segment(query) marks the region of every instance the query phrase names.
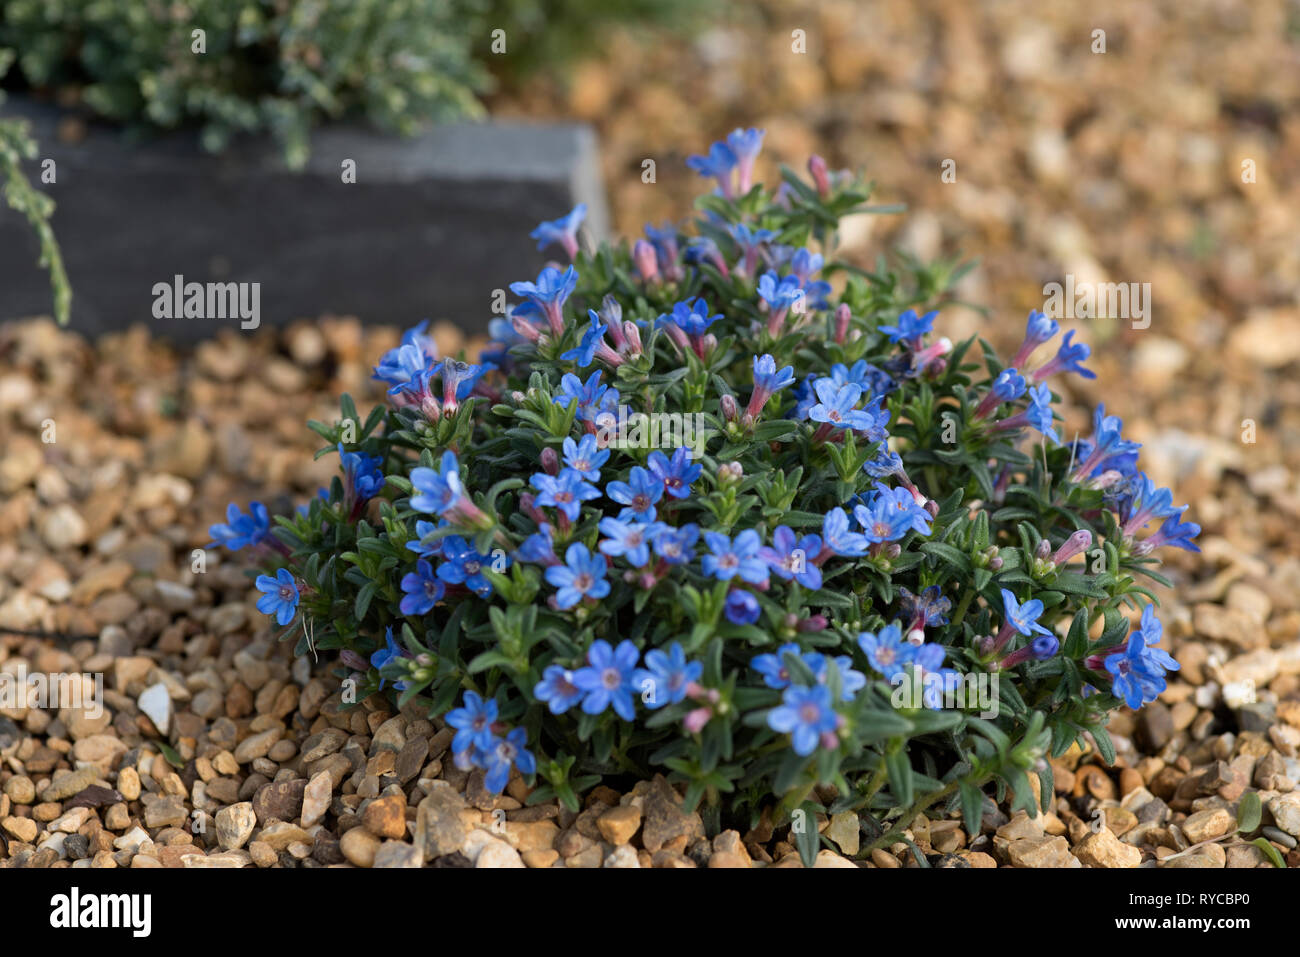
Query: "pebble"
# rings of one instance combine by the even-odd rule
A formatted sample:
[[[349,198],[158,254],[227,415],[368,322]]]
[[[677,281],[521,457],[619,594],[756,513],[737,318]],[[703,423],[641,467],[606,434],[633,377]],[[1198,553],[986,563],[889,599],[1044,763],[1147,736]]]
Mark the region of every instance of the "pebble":
[[[1288,794],[1271,798],[1267,803],[1268,810],[1273,816],[1277,827],[1294,838],[1300,838],[1300,792],[1294,791]]]
[[[269,783],[259,788],[251,801],[258,822],[264,825],[273,820],[284,821],[296,821],[301,816],[303,799],[307,781],[301,778],[292,780]]]
[[[372,866],[376,868],[417,868],[421,866],[423,859],[421,851],[412,844],[396,841],[385,841],[376,851],[372,860]]]
[[[2,791],[17,805],[31,805],[36,797],[36,787],[29,777],[18,775],[7,780]]]
[[[142,692],[137,700],[137,704],[141,711],[152,721],[155,727],[162,736],[166,737],[170,728],[172,711],[172,704],[166,683],[159,682],[149,687]]]
[[[323,821],[331,803],[333,791],[333,781],[327,770],[314,774],[302,792],[301,824],[304,830]]]
[[[251,802],[243,802],[223,808],[215,814],[216,831],[219,845],[224,850],[235,850],[243,847],[250,837],[258,821]]]
[[[628,844],[639,829],[641,824],[642,814],[641,809],[630,805],[621,805],[604,812],[596,821],[601,836],[612,845]]]
[[[1074,855],[1086,866],[1101,868],[1136,868],[1141,864],[1142,854],[1139,848],[1121,842],[1109,828],[1103,827],[1096,832],[1092,833],[1074,848]]]
[[[1224,808],[1216,808],[1198,812],[1189,816],[1182,825],[1182,829],[1190,843],[1195,844],[1228,834],[1235,829],[1236,821],[1231,812]]]
[[[346,860],[356,866],[368,868],[373,866],[376,854],[380,846],[380,840],[363,828],[355,827],[343,834],[339,843],[341,851]]]
[[[73,796],[95,783],[98,777],[98,772],[92,768],[84,768],[73,771],[60,771],[55,774],[50,785],[41,792],[41,800],[45,802],[57,802]]]
[[[395,795],[374,798],[362,813],[362,823],[372,834],[384,838],[399,839],[405,836],[407,827],[405,812],[406,804],[402,797]]]
[[[490,838],[483,845],[475,857],[475,868],[523,868],[525,865],[519,853],[506,842],[495,838]]]
[[[11,836],[26,843],[30,843],[34,841],[39,830],[36,822],[29,818],[10,816],[0,822],[0,827]]]
[[[277,726],[249,737],[240,742],[234,750],[233,757],[237,764],[247,764],[259,757],[264,757],[268,752],[273,744],[283,736],[284,731]]]
[[[1025,868],[1061,867],[1079,867],[1081,862],[1070,853],[1068,842],[1064,837],[1045,835],[1037,838],[1027,838],[1011,842],[1006,849],[1006,857],[1013,866]]]

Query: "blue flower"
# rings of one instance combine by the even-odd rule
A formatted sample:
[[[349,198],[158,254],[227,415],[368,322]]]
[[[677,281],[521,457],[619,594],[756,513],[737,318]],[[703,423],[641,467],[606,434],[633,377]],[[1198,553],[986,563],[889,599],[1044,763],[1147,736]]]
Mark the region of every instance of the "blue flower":
[[[784,663],[784,655],[789,654],[800,655],[800,647],[794,643],[787,643],[780,646],[776,653],[766,653],[755,656],[750,663],[751,668],[763,676],[764,682],[769,688],[779,690],[789,687],[792,679]]]
[[[843,557],[858,557],[865,555],[871,542],[863,534],[851,531],[848,517],[843,508],[837,507],[825,513],[822,532],[822,540],[834,553]]]
[[[575,361],[578,368],[583,369],[592,364],[597,349],[602,343],[608,327],[602,323],[598,312],[588,309],[590,325],[583,335],[578,346],[561,354],[560,359]]]
[[[563,273],[554,266],[548,266],[542,269],[535,282],[515,282],[510,284],[510,290],[516,295],[527,298],[534,306],[543,310],[547,306],[560,306],[565,302],[576,287],[578,275],[574,267],[570,265]]]
[[[266,539],[269,534],[270,526],[269,512],[261,502],[251,502],[249,508],[249,515],[244,515],[234,503],[228,504],[226,512],[226,523],[210,525],[209,534],[214,538],[205,548],[212,548],[220,544],[233,551],[237,551],[247,546],[257,545]]]
[[[688,335],[694,337],[702,336],[713,323],[723,318],[722,313],[709,315],[708,306],[703,298],[694,298],[689,300],[676,302],[669,314],[660,314],[656,322],[656,328],[661,328],[669,322],[679,327]]]
[[[576,444],[572,437],[565,437],[562,447],[564,464],[590,482],[595,482],[600,479],[600,469],[610,457],[610,450],[598,448],[596,437],[591,434],[584,434]]]
[[[1181,522],[1181,516],[1188,506],[1183,506],[1177,510],[1176,514],[1166,519],[1156,533],[1139,543],[1136,549],[1140,554],[1148,554],[1157,547],[1166,546],[1176,547],[1195,552],[1202,551],[1192,540],[1202,530],[1198,524]]]
[[[759,554],[771,570],[784,580],[795,580],[804,587],[814,591],[820,589],[822,584],[822,575],[819,567],[813,563],[822,550],[822,542],[820,536],[809,534],[797,540],[795,534],[788,526],[777,526],[773,534],[771,547],[762,547]]]
[[[488,750],[492,747],[494,740],[492,726],[498,716],[498,705],[494,699],[485,700],[473,691],[465,691],[463,698],[463,706],[448,712],[445,717],[446,724],[457,730],[451,745],[453,753],[462,754]]]
[[[1075,451],[1080,460],[1073,473],[1076,479],[1088,476],[1097,476],[1108,470],[1115,470],[1126,476],[1132,475],[1136,469],[1137,452],[1141,448],[1140,443],[1122,439],[1122,420],[1117,416],[1106,416],[1103,402],[1094,410],[1094,433],[1091,442],[1079,442]]]
[[[1024,394],[1026,387],[1025,379],[1014,369],[1008,368],[1001,371],[993,382],[990,393],[999,402],[1007,402],[1015,400]]]
[[[347,486],[352,489],[358,500],[367,500],[375,496],[386,482],[382,470],[382,458],[354,452],[346,452],[342,443],[338,443],[338,450]]]
[[[778,277],[774,271],[768,271],[761,276],[757,288],[758,294],[773,311],[788,309],[804,299],[805,293],[797,276]]]
[[[595,421],[598,414],[618,405],[619,395],[617,390],[601,384],[600,379],[603,371],[597,369],[584,382],[571,373],[567,373],[562,377],[560,394],[556,395],[553,401],[567,409],[576,400],[578,404],[577,417],[583,421]]]
[[[1025,337],[1010,364],[1014,368],[1020,368],[1035,349],[1053,338],[1059,330],[1059,324],[1040,311],[1032,310],[1029,314],[1026,325]]]
[[[599,550],[606,555],[613,557],[621,556],[632,565],[639,568],[646,565],[650,557],[650,545],[654,538],[668,527],[660,522],[643,523],[626,521],[610,517],[600,519],[598,526],[599,530],[608,537],[599,543]]]
[[[619,519],[652,522],[656,516],[655,503],[659,502],[664,492],[664,483],[655,477],[645,467],[633,466],[629,476],[629,482],[612,481],[606,485],[606,495],[612,500],[626,506],[619,514]]]
[[[537,250],[544,250],[550,243],[560,243],[572,258],[577,249],[576,238],[577,232],[586,215],[587,208],[585,203],[579,203],[565,216],[555,220],[542,222],[530,234],[530,238],[537,240]]]
[[[639,653],[631,641],[623,640],[615,650],[605,639],[595,640],[588,652],[588,665],[574,672],[573,683],[584,692],[582,710],[589,714],[600,714],[610,707],[625,721],[633,721],[635,715],[634,696],[644,687],[639,679],[646,678],[654,680],[653,675],[636,668]]]
[[[863,536],[868,543],[875,544],[899,540],[912,529],[914,520],[913,514],[898,508],[892,495],[877,494],[867,504],[855,506],[854,511],[855,518],[863,528]]]
[[[257,603],[258,610],[265,614],[274,616],[280,626],[288,625],[293,619],[300,600],[299,592],[293,576],[286,568],[279,568],[274,577],[259,574],[255,583],[258,590],[264,593]]]
[[[733,589],[727,593],[724,608],[724,613],[727,620],[736,625],[750,625],[757,621],[761,613],[761,607],[756,597],[748,591],[741,589]]]
[[[1055,357],[1034,373],[1034,381],[1041,381],[1051,375],[1061,371],[1075,372],[1087,379],[1095,379],[1097,375],[1080,364],[1090,356],[1090,347],[1083,343],[1071,343],[1075,330],[1068,330],[1065,335]]]
[[[737,156],[723,141],[712,143],[707,155],[692,155],[687,158],[686,165],[703,177],[716,179],[725,196],[731,196],[731,174],[738,162]]]
[[[420,394],[427,391],[429,378],[436,367],[436,350],[431,347],[427,350],[414,342],[408,342],[404,340],[402,344],[384,354],[374,369],[372,378],[389,384],[388,395],[394,395],[405,392]]]
[[[903,487],[889,488],[880,482],[875,482],[875,502],[888,503],[907,520],[903,526],[922,535],[930,535],[931,516],[916,500],[912,492]]]
[[[694,546],[699,536],[699,527],[692,522],[677,528],[667,528],[659,533],[653,540],[654,552],[669,565],[687,564],[695,558]]]
[[[443,555],[446,561],[437,568],[437,577],[448,583],[464,585],[485,599],[492,594],[493,586],[482,572],[484,566],[491,566],[491,557],[480,553],[463,538],[459,536],[449,536],[443,540]]]
[[[428,613],[443,596],[446,587],[435,575],[433,567],[428,561],[422,559],[417,562],[417,571],[405,575],[401,580],[400,585],[405,594],[399,605],[399,609],[402,614],[409,617],[417,617]]]
[[[1036,633],[1050,635],[1050,631],[1038,623],[1038,618],[1045,612],[1041,600],[1033,599],[1020,605],[1012,592],[1004,588],[1001,593],[1003,599],[1005,620],[1021,635],[1030,636]]]
[[[905,587],[899,586],[900,607],[901,617],[911,628],[928,627],[936,627],[948,624],[947,612],[951,609],[951,600],[943,596],[939,585],[931,585],[922,590],[919,596],[913,594]]]
[[[699,680],[704,669],[701,662],[688,662],[680,643],[673,641],[667,653],[657,649],[648,651],[645,655],[645,662],[652,682],[650,686],[651,693],[646,703],[651,710],[667,705],[679,703],[685,698],[689,684]]]
[[[920,317],[914,309],[909,309],[900,314],[896,325],[880,326],[879,331],[885,334],[891,342],[896,343],[906,341],[915,343],[932,330],[937,311],[932,311]]]
[[[606,581],[607,561],[603,555],[592,555],[584,544],[572,542],[565,552],[565,564],[548,567],[545,572],[546,581],[557,588],[556,601],[560,609],[570,609],[585,597],[598,599],[610,594],[610,583]]]
[[[1030,425],[1054,443],[1059,444],[1060,439],[1053,426],[1052,393],[1044,383],[1027,390],[1031,402],[1025,411],[1026,419]]]
[[[783,705],[769,711],[768,724],[775,732],[791,734],[793,748],[796,754],[806,757],[816,750],[823,735],[834,732],[838,724],[837,717],[832,707],[829,689],[822,684],[811,688],[793,686],[786,689],[783,694]]]
[[[830,377],[837,385],[853,384],[859,386],[865,395],[882,396],[896,389],[896,384],[888,373],[860,358],[850,367],[840,363],[835,363],[831,366]]]
[[[1167,488],[1159,487],[1144,472],[1139,472],[1128,481],[1119,504],[1119,514],[1125,534],[1131,534],[1155,519],[1162,519],[1177,515],[1181,511],[1172,504],[1172,492]]]
[[[516,551],[517,557],[524,562],[549,564],[558,561],[554,552],[551,525],[542,522],[538,531],[527,537]]]
[[[1123,699],[1130,708],[1136,709],[1159,696],[1166,688],[1165,672],[1180,669],[1179,664],[1163,650],[1153,646],[1160,636],[1160,624],[1152,613],[1152,606],[1148,605],[1144,610],[1139,630],[1132,633],[1124,650],[1107,656],[1104,661],[1105,668],[1113,675],[1112,693]]]
[[[442,541],[433,541],[426,544],[425,540],[439,527],[446,526],[446,521],[440,521],[436,527],[432,522],[417,520],[415,526],[416,538],[407,542],[406,547],[421,557],[426,558],[442,554]]]
[[[892,683],[905,675],[905,666],[913,661],[915,647],[903,639],[898,623],[883,627],[878,633],[863,632],[858,635],[858,642],[872,668]]]
[[[498,794],[506,787],[512,767],[517,767],[521,773],[527,775],[535,773],[536,769],[535,757],[526,749],[527,733],[524,728],[517,728],[512,730],[502,738],[494,738],[490,746],[478,752],[475,756],[475,764],[487,771],[484,781],[484,787],[488,792]]]
[[[784,366],[778,370],[773,355],[765,354],[761,356],[754,356],[752,362],[753,367],[754,387],[769,396],[793,384],[794,380],[793,366]]]
[[[404,656],[402,650],[395,640],[393,634],[393,630],[391,626],[386,628],[385,639],[385,646],[372,653],[369,659],[370,665],[379,671],[395,658]],[[380,690],[384,687],[386,680],[381,675]],[[406,683],[398,683],[399,690],[405,690],[400,686]]]
[[[455,453],[448,451],[443,454],[439,470],[419,466],[410,472],[410,482],[419,494],[411,497],[410,506],[417,511],[441,515],[454,508],[464,495],[464,489],[460,478],[458,461]]]
[[[553,663],[544,670],[542,679],[534,686],[534,695],[538,700],[546,702],[552,714],[562,714],[583,698],[584,693],[574,682],[574,672]]]
[[[818,682],[829,687],[829,670],[832,665],[838,670],[841,691],[839,700],[850,701],[861,688],[866,685],[867,679],[864,674],[852,668],[852,659],[846,655],[829,657],[817,652],[803,654],[803,659],[815,676]]]
[[[927,643],[915,648],[911,664],[920,672],[922,684],[922,702],[925,707],[935,710],[943,709],[945,692],[951,688],[955,688],[962,678],[954,669],[941,667],[947,651],[945,647],[934,643]]]
[[[671,460],[659,451],[651,452],[648,459],[648,470],[655,480],[661,483],[664,490],[672,497],[679,499],[689,497],[691,484],[702,474],[702,464],[692,464],[691,449],[679,446],[673,453]]]
[[[758,584],[768,579],[767,565],[758,555],[762,543],[757,530],[749,529],[739,533],[734,540],[721,533],[709,531],[704,532],[705,541],[711,553],[702,557],[702,569],[705,575],[714,577],[721,581],[727,581],[738,575],[743,580],[752,584]]]
[[[540,493],[536,500],[538,505],[557,508],[571,521],[576,521],[581,511],[582,503],[600,496],[600,491],[585,480],[580,472],[571,468],[565,468],[556,476],[551,476],[543,472],[534,473],[530,479],[530,484]]]
[[[745,129],[737,128],[727,135],[725,142],[727,147],[739,163],[752,163],[761,151],[765,130],[754,128]]]
[[[865,431],[873,431],[879,428],[876,409],[857,410],[855,406],[862,394],[861,388],[853,384],[838,386],[828,376],[814,381],[813,388],[820,402],[809,409],[808,418],[816,422],[825,423],[838,428],[849,428]]]

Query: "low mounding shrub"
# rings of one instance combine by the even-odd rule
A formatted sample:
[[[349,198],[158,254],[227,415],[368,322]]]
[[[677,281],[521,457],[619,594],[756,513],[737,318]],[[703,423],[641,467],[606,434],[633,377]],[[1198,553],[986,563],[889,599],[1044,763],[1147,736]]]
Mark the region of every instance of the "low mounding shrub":
[[[98,115],[134,128],[170,128],[197,123],[205,148],[220,151],[235,133],[270,133],[283,144],[288,164],[299,167],[307,158],[309,129],[322,119],[358,115],[381,128],[406,133],[431,120],[477,112],[476,94],[487,78],[475,60],[465,31],[477,22],[480,0],[319,0],[310,3],[263,0],[190,0],[174,4],[132,0],[5,0],[0,26],[0,45],[19,50],[18,69],[32,86],[81,85],[83,102]],[[201,52],[196,45],[195,30],[203,30]]]
[[[439,356],[419,325],[376,366],[390,400],[363,417],[345,395],[339,423],[310,423],[340,458],[340,475],[298,514],[271,519],[259,503],[212,528],[215,542],[255,551],[274,575],[259,576],[260,603],[303,653],[338,654],[347,702],[383,691],[454,726],[454,759],[499,792],[516,771],[536,786],[529,799],[567,802],[605,776],[668,773],[707,814],[754,821],[768,807],[778,824],[814,810],[858,809],[877,847],[929,806],[960,807],[974,833],[986,792],[1034,806],[1025,771],[1036,769],[1044,803],[1053,789],[1046,758],[1088,735],[1109,760],[1108,712],[1154,699],[1177,664],[1162,649],[1148,589],[1158,547],[1190,547],[1198,530],[1137,467],[1137,446],[1099,406],[1090,438],[1061,443],[1050,384],[1085,369],[1090,350],[1066,332],[1052,356],[1032,369],[1031,356],[1057,339],[1057,323],[1035,311],[1009,365],[978,337],[955,344],[935,333],[937,305],[961,270],[946,264],[866,271],[831,259],[840,218],[869,208],[862,180],[810,160],[811,183],[786,168],[776,190],[750,184],[763,133],[738,130],[689,163],[718,186],[698,200],[692,229],[652,228],[635,244],[579,249],[580,208],[532,234],[573,258],[511,288],[522,302],[491,325],[495,343],[476,363]],[[812,852],[815,827],[797,837]],[[1120,610],[1142,612],[1136,630]]]

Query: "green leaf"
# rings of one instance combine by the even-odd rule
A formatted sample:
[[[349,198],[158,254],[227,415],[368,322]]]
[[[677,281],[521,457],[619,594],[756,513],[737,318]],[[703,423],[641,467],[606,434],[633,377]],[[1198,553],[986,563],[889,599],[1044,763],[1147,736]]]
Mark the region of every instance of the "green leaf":
[[[1267,839],[1261,837],[1249,842],[1260,849],[1273,865],[1276,868],[1285,869],[1287,865],[1277,848],[1270,843]]]
[[[1262,816],[1262,807],[1258,792],[1250,791],[1243,796],[1240,803],[1237,816],[1237,830],[1242,833],[1250,833],[1259,828]]]

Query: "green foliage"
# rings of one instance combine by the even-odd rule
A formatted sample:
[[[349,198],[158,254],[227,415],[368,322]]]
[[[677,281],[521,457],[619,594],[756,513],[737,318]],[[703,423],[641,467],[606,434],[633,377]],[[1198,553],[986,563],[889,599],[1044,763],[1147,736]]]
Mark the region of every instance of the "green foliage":
[[[71,302],[71,290],[57,242],[50,224],[55,205],[50,198],[34,189],[22,168],[23,162],[37,157],[37,145],[30,135],[29,124],[22,120],[0,117],[0,188],[9,207],[26,219],[37,235],[39,246],[39,266],[48,270],[53,294],[54,314],[60,324],[67,324]],[[13,51],[0,49],[0,78],[4,77],[12,62]]]

